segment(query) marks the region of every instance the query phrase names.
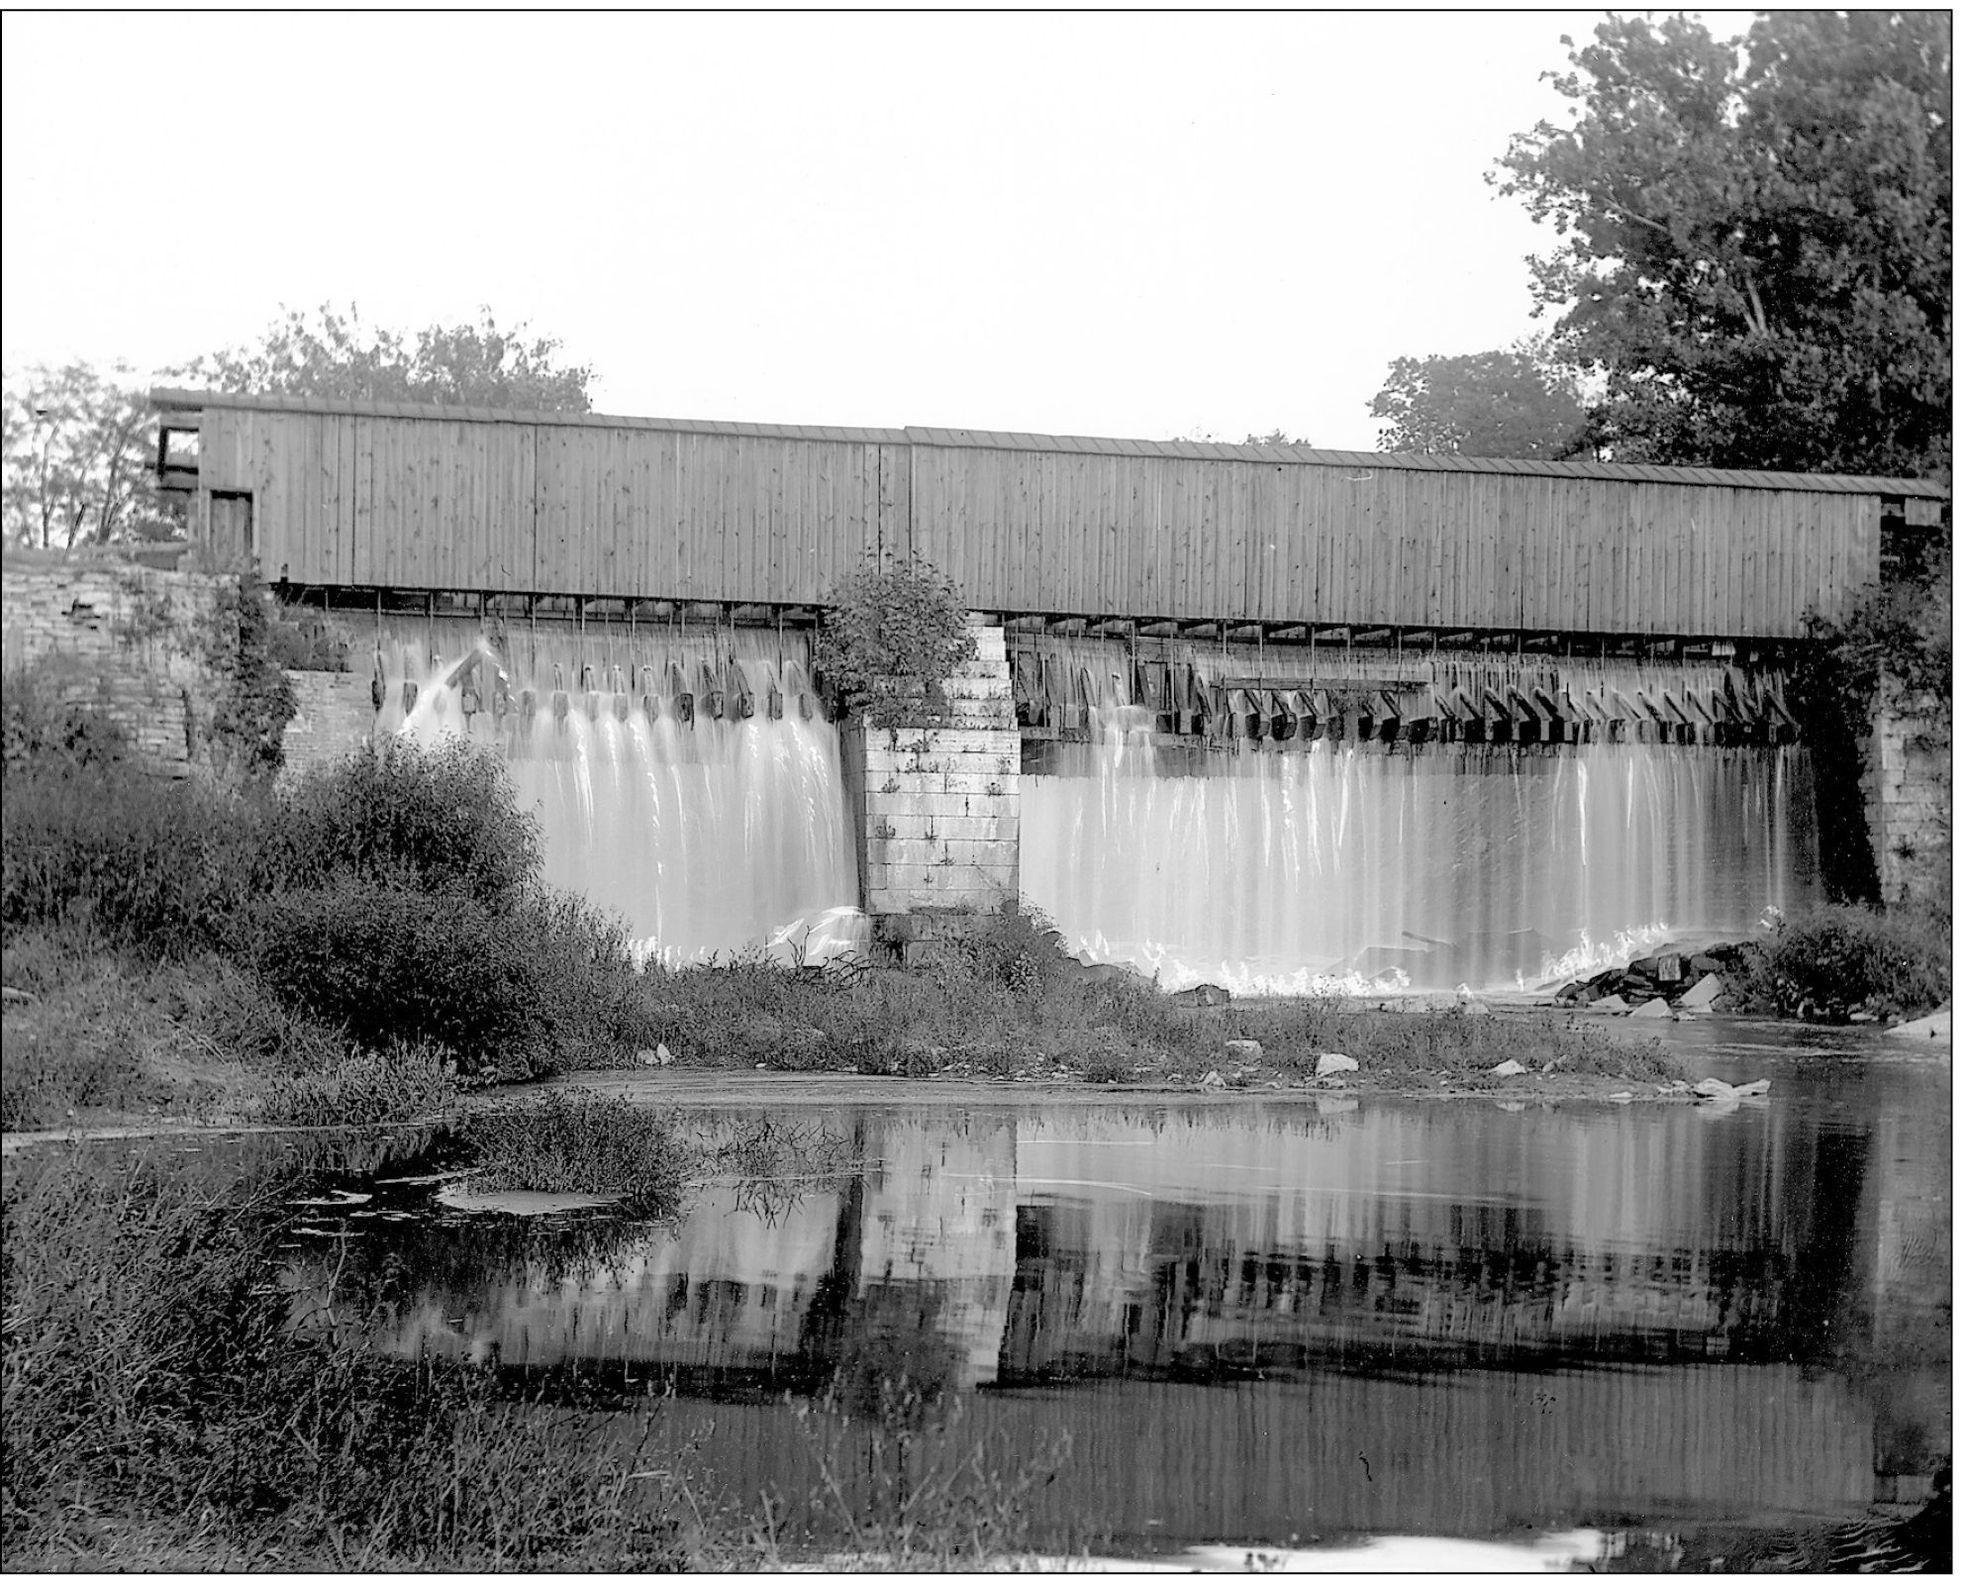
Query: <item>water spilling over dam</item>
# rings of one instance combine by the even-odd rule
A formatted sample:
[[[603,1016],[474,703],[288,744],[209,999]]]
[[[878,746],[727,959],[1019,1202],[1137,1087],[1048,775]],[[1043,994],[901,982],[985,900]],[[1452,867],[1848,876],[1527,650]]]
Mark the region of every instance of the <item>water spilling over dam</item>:
[[[1110,644],[1045,640],[1027,647],[1022,713],[1061,725],[1026,749],[1021,828],[1024,893],[1089,957],[1134,965],[1173,989],[1208,980],[1243,992],[1308,992],[1340,987],[1526,986],[1624,961],[1670,935],[1711,942],[1748,936],[1766,911],[1811,900],[1819,888],[1814,775],[1772,678],[1709,663],[1440,662],[1325,656],[1313,685],[1305,656],[1164,644],[1152,665]]]
[[[475,620],[384,616],[379,647],[382,700],[377,726],[427,743],[460,734],[501,751],[514,778],[520,806],[539,816],[548,880],[620,915],[648,954],[672,964],[704,960],[813,926],[816,946],[858,896],[843,794],[837,733],[809,691],[802,642],[764,630],[640,634],[521,629],[487,634]]]
[[[1051,915],[1069,941],[1102,959],[1135,964],[1175,989],[1205,979],[1242,991],[1303,992],[1355,977],[1425,988],[1532,983],[1624,960],[1670,934],[1705,933],[1713,940],[1748,936],[1765,907],[1793,905],[1813,891],[1812,797],[1807,753],[1798,747],[1681,749],[1647,744],[1562,745],[1535,752],[1512,746],[1453,744],[1398,750],[1319,742],[1302,753],[1196,753],[1156,746],[1146,728],[1114,719],[1100,743],[1057,748],[1051,772],[1025,777],[1022,855],[1028,899]]]
[[[1048,914],[1083,958],[1131,964],[1173,989],[1208,980],[1244,993],[1531,986],[1625,960],[1667,937],[1701,943],[1749,936],[1765,913],[1814,899],[1819,887],[1814,771],[1771,678],[1717,663],[1640,666],[1495,660],[1447,665],[1323,655],[1316,685],[1303,681],[1304,655],[1177,643],[1158,648],[1047,639],[1018,651],[1024,745],[1015,833],[1022,902]],[[459,734],[497,747],[513,772],[521,804],[541,819],[548,880],[619,914],[648,954],[671,963],[701,961],[792,933],[820,953],[867,939],[842,738],[807,676],[805,636],[761,627],[594,627],[387,614],[378,619],[379,727],[428,742]]]

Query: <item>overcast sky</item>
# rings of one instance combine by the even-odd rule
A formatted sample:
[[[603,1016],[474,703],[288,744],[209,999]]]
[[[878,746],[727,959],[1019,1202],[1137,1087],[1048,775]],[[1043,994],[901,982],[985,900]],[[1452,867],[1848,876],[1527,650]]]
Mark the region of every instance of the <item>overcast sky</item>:
[[[130,360],[141,373],[258,335],[286,305],[356,302],[366,319],[404,329],[471,318],[480,304],[564,340],[567,359],[595,366],[595,406],[606,412],[775,422],[953,426],[1157,438],[1282,430],[1328,447],[1370,448],[1377,430],[1366,409],[1394,356],[1494,350],[1533,330],[1524,255],[1553,240],[1483,181],[1513,133],[1563,109],[1539,73],[1565,65],[1560,34],[1586,39],[1599,12],[1261,16],[5,16],[4,69],[4,356],[8,367],[71,357]],[[1744,31],[1745,14],[1708,13],[1716,32]]]

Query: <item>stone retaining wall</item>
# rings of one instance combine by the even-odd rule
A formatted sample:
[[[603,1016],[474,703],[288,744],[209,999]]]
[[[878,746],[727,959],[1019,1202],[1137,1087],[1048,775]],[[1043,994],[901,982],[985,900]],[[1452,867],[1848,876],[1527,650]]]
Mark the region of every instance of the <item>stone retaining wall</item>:
[[[373,745],[376,714],[369,676],[320,671],[286,671],[286,677],[293,691],[297,710],[284,735],[285,776],[341,761],[353,751]]]
[[[212,676],[195,650],[198,629],[215,618],[226,578],[201,573],[169,571],[116,562],[96,561],[49,567],[7,567],[0,577],[0,668],[10,675],[37,664],[60,695],[94,705],[121,726],[137,750],[139,761],[166,775],[182,778],[202,766],[197,746],[212,705]]]
[[[1929,902],[1949,905],[1951,872],[1950,830],[1951,788],[1949,700],[1910,694],[1888,676],[1881,679],[1863,788],[1870,838],[1878,873],[1880,896],[1886,905]]]

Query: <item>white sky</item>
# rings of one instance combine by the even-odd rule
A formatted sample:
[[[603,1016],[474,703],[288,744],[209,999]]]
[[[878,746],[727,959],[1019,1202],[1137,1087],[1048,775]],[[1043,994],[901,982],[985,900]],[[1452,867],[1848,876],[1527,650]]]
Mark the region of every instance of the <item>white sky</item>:
[[[1585,40],[1600,12],[1502,14],[1005,16],[6,15],[0,292],[6,366],[79,356],[151,369],[256,338],[282,307],[356,302],[367,320],[405,330],[474,317],[479,304],[564,340],[567,358],[595,365],[597,409],[639,415],[802,423],[955,426],[1154,438],[1284,431],[1328,447],[1370,448],[1377,428],[1365,410],[1395,356],[1494,350],[1533,330],[1524,255],[1554,241],[1482,180],[1513,134],[1562,107],[1538,73],[1565,65],[1559,34]],[[1743,32],[1746,14],[1706,13],[1716,33]]]

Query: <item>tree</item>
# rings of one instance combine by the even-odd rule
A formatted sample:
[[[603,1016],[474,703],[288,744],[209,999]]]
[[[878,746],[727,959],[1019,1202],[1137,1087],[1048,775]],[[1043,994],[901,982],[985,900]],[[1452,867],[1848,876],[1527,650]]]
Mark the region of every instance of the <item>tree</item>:
[[[364,324],[353,304],[345,315],[325,304],[311,316],[292,310],[267,330],[257,345],[219,352],[166,371],[168,376],[198,387],[224,391],[431,404],[473,405],[537,411],[585,412],[591,409],[588,387],[594,375],[590,365],[560,366],[561,341],[532,335],[525,324],[501,330],[487,306],[476,324],[427,327],[412,337]]]
[[[149,468],[154,430],[148,406],[128,381],[132,369],[120,362],[106,372],[80,360],[57,367],[39,365],[6,377],[0,397],[0,506],[7,543],[67,552],[77,545],[173,536],[181,523],[160,501]]]
[[[1603,372],[1604,394],[1591,408],[1593,439],[1613,459],[1891,475],[1928,474],[1949,469],[1951,208],[1950,17],[1945,11],[1762,13],[1743,40],[1720,42],[1688,18],[1610,18],[1550,81],[1575,104],[1568,128],[1545,123],[1514,138],[1491,181],[1556,229],[1557,250],[1530,261],[1538,310],[1558,309],[1555,342],[1564,361]]]
[[[1398,358],[1390,366],[1386,384],[1370,404],[1371,414],[1390,425],[1379,437],[1380,450],[1493,457],[1561,459],[1589,449],[1583,434],[1585,413],[1572,377],[1537,356],[1532,346],[1509,350],[1454,357]]]

